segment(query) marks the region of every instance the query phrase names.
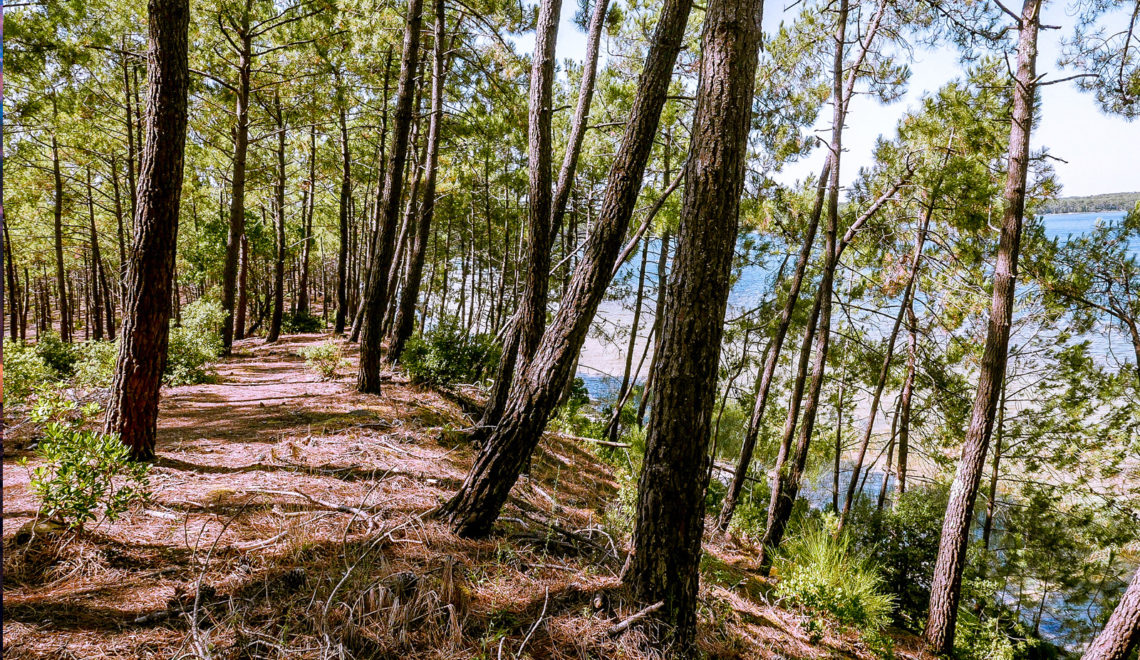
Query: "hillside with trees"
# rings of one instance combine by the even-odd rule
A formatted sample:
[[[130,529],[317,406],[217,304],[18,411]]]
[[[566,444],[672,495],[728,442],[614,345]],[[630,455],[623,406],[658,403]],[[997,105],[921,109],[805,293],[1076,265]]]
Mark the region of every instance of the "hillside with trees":
[[[1120,122],[1140,116],[1140,0],[972,2],[869,0],[663,0],[275,0],[36,0],[4,8],[3,263],[3,653],[6,658],[899,658],[1136,660],[1140,628],[1140,206],[1134,192],[1064,199],[1053,158],[1036,143],[1048,85],[1071,85]],[[925,48],[953,54],[958,64],[945,83],[931,86],[911,69]],[[899,118],[870,148],[859,147],[863,102]],[[1049,213],[1115,212],[1055,238]]]
[[[1080,213],[1110,211],[1128,211],[1140,202],[1140,191],[1130,193],[1113,193],[1076,197],[1068,197],[1046,200],[1041,207],[1041,213]]]

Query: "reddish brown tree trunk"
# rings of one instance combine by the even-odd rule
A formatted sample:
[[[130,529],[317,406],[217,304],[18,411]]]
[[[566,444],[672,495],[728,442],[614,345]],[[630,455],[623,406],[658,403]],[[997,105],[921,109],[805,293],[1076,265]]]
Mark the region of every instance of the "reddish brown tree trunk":
[[[179,207],[183,176],[184,151],[187,122],[189,1],[185,0],[149,0],[148,7],[149,36],[146,135],[139,180],[138,210],[132,244],[121,340],[105,423],[105,432],[118,433],[136,461],[150,459],[154,455],[159,394],[166,358]]]
[[[397,96],[392,154],[386,174],[385,188],[377,246],[366,291],[365,307],[361,327],[360,355],[357,388],[361,392],[380,393],[380,370],[383,356],[381,350],[383,316],[387,308],[389,294],[387,277],[394,252],[394,241],[400,207],[404,166],[407,158],[409,136],[412,120],[412,112],[414,77],[418,64],[422,15],[422,0],[409,0],[408,4]]]
[[[276,234],[276,253],[275,258],[273,312],[265,342],[272,343],[278,340],[283,322],[286,248],[285,225],[285,188],[286,168],[285,164],[286,130],[279,92],[274,94],[274,115],[277,125],[277,146],[276,153],[277,175],[274,187],[274,207]]]
[[[240,50],[238,54],[238,79],[236,95],[234,139],[232,163],[229,223],[222,287],[222,305],[225,316],[222,331],[223,350],[226,354],[230,352],[235,335],[236,319],[234,314],[238,269],[242,239],[245,233],[245,210],[246,166],[248,153],[250,80],[253,54],[249,22],[251,0],[245,0],[244,11],[241,16],[241,25],[237,35]]]
[[[1002,383],[1004,379],[1017,271],[1017,263],[1024,207],[1036,81],[1035,69],[1041,0],[1025,0],[1021,11],[1016,79],[1013,88],[1013,104],[1003,222],[994,273],[994,284],[989,325],[983,351],[978,385],[962,455],[952,487],[945,517],[938,556],[933,577],[928,621],[924,633],[925,641],[933,651],[947,655],[953,651],[955,627],[961,593],[961,584],[975,501],[982,474]]]
[[[669,285],[643,467],[639,481],[633,557],[625,580],[643,603],[665,602],[658,616],[670,625],[670,652],[675,657],[693,657],[695,649],[696,613],[705,492],[709,481],[708,450],[722,336],[738,225],[738,210],[743,183],[764,0],[712,0],[708,5],[702,41],[700,75],[677,250]]]
[[[401,294],[399,306],[393,326],[393,332],[389,342],[389,354],[393,360],[398,360],[414,328],[415,308],[421,284],[425,257],[434,212],[440,136],[443,113],[442,103],[446,71],[445,66],[445,8],[443,0],[434,0],[435,18],[431,102],[431,114],[427,136],[426,175],[423,200],[420,209],[414,242],[409,258],[407,280]]]
[[[1092,644],[1085,651],[1082,660],[1126,660],[1133,649],[1140,645],[1140,570],[1138,570],[1125,593],[1111,615],[1105,628]]]

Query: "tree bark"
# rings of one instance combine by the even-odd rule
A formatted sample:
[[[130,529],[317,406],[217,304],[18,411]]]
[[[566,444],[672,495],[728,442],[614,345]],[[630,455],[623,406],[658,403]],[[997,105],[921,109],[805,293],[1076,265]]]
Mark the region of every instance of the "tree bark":
[[[889,335],[885,352],[872,397],[867,421],[842,510],[839,521],[840,531],[845,526],[855,495],[855,490],[872,434],[875,419],[890,370],[896,339],[901,328],[906,311],[910,309],[927,232],[939,186],[936,185],[932,193],[916,237],[916,241],[911,259],[911,265],[899,310]]]
[[[997,411],[997,426],[994,438],[994,447],[991,471],[987,494],[987,500],[982,532],[982,544],[984,549],[989,550],[996,508],[996,495],[1000,472],[1000,466],[1002,455],[1002,442],[1004,433],[1006,384],[1003,378],[999,403]]]
[[[394,123],[392,156],[387,168],[379,234],[377,238],[377,252],[374,257],[369,278],[361,329],[360,355],[357,390],[368,393],[380,393],[380,381],[382,325],[389,297],[387,277],[394,250],[393,242],[399,213],[402,188],[401,183],[407,155],[411,123],[414,79],[419,56],[420,29],[422,21],[422,0],[409,0],[397,92],[397,104]]]
[[[316,146],[315,142],[316,128],[315,124],[311,126],[310,137],[309,172],[307,183],[307,188],[303,191],[302,208],[303,236],[303,244],[300,263],[300,272],[296,310],[298,316],[306,316],[310,314],[309,280],[310,276],[310,256],[313,237],[312,226],[316,189],[315,179],[316,173]]]
[[[340,132],[342,176],[339,198],[338,230],[339,242],[337,265],[337,310],[334,321],[334,334],[339,335],[344,333],[347,313],[349,308],[347,274],[349,219],[349,206],[351,195],[351,171],[352,167],[351,152],[348,139],[347,119],[342,90],[338,82],[338,92],[341,97],[338,112]]]
[[[671,626],[670,653],[675,657],[690,657],[695,653],[696,610],[705,492],[709,483],[708,450],[724,320],[737,235],[739,202],[743,186],[764,0],[710,0],[702,40],[700,74],[676,256],[668,288],[659,358],[638,497],[631,565],[625,579],[641,602],[665,601],[658,616]]]
[[[781,312],[780,320],[762,371],[759,385],[735,472],[726,494],[717,523],[718,530],[723,533],[727,531],[744,486],[755,448],[772,383],[787,332],[790,326],[814,243],[823,207],[826,189],[825,182],[831,167],[830,155],[826,160],[820,175],[816,198],[806,234],[798,256],[787,299]]]
[[[105,432],[118,434],[135,460],[148,460],[154,455],[160,386],[167,353],[172,281],[176,254],[178,216],[183,177],[184,151],[187,125],[189,0],[148,0],[148,30],[149,34],[146,134],[139,179],[139,202],[131,251],[121,339],[104,428]]]
[[[249,102],[252,59],[252,39],[249,28],[249,19],[251,0],[245,0],[244,11],[241,16],[237,38],[240,45],[238,56],[238,82],[236,88],[235,124],[228,234],[222,286],[222,305],[225,316],[222,331],[223,352],[229,355],[235,335],[235,323],[234,310],[241,241],[245,231],[245,197],[249,128]]]
[[[400,301],[389,343],[389,354],[394,362],[398,360],[414,328],[415,306],[419,295],[427,246],[434,212],[440,136],[443,113],[443,91],[446,73],[445,64],[445,8],[443,0],[434,0],[435,17],[431,101],[431,113],[427,138],[426,177],[414,242],[408,263],[407,280],[401,293]]]
[[[63,341],[70,342],[72,338],[72,328],[67,286],[67,278],[63,258],[62,210],[63,202],[63,187],[57,138],[53,133],[51,140],[52,158],[52,166],[54,185],[54,203],[53,207],[54,229],[54,246],[56,261],[56,277],[59,296],[60,324],[60,336]]]
[[[277,175],[274,187],[274,204],[276,235],[276,254],[275,258],[273,310],[269,329],[264,343],[272,343],[278,340],[283,322],[286,248],[285,223],[285,189],[286,167],[285,163],[286,129],[279,93],[274,93],[274,115],[277,125],[277,146],[276,153]]]
[[[90,168],[88,167],[86,173],[86,179],[89,215],[90,247],[92,256],[91,271],[91,297],[93,309],[91,311],[94,328],[94,337],[98,342],[104,339],[103,308],[104,303],[100,279],[101,269],[101,258],[95,221],[93,191]]]
[[[456,496],[439,510],[461,536],[478,536],[488,533],[520,472],[537,443],[557,403],[611,277],[612,269],[634,208],[687,21],[693,0],[667,0],[661,13],[622,140],[609,175],[600,214],[586,244],[572,280],[552,324],[543,337],[534,356],[516,382],[501,421],[484,445],[476,462]]]
[[[929,616],[924,633],[925,641],[934,652],[945,654],[952,652],[969,531],[1002,383],[1004,379],[1017,271],[1017,263],[1024,208],[1036,81],[1035,71],[1041,0],[1024,0],[1020,18],[1017,69],[1013,90],[1013,102],[1003,220],[994,274],[994,284],[989,325],[984,346],[977,390],[961,458],[953,484],[944,522],[939,551],[932,582]]]
[[[234,323],[234,338],[240,340],[246,337],[246,329],[248,300],[247,285],[250,267],[250,253],[248,239],[244,231],[239,239],[240,247],[240,266],[237,285],[237,305]]]
[[[1140,570],[1138,570],[1125,593],[1111,615],[1105,628],[1092,644],[1085,651],[1082,660],[1126,660],[1133,649],[1140,645]]]

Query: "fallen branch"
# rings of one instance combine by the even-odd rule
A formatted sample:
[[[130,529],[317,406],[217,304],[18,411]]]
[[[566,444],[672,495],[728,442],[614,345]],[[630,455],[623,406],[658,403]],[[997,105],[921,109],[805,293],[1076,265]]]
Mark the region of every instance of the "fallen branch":
[[[560,438],[595,444],[611,447],[620,448],[630,448],[632,445],[628,443],[615,442],[574,435],[563,433],[554,433],[552,434]]]
[[[329,510],[348,514],[360,517],[366,521],[370,532],[375,528],[375,523],[371,515],[365,510],[355,507],[322,501],[302,492],[296,491],[285,491],[261,489],[245,489],[246,493],[266,494],[299,497],[307,500],[316,506]]]
[[[658,602],[646,607],[610,628],[607,632],[610,637],[619,635],[631,626],[649,615],[663,607],[664,601]]]

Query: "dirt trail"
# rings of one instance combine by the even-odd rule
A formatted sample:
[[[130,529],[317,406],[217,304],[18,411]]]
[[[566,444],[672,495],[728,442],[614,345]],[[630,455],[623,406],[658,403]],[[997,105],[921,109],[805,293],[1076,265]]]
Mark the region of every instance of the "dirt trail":
[[[396,372],[380,397],[354,393],[355,354],[334,380],[323,383],[296,352],[328,336],[294,335],[268,346],[255,339],[236,343],[234,356],[218,364],[219,383],[165,389],[159,421],[158,456],[150,472],[153,501],[76,539],[57,537],[18,546],[15,531],[34,517],[37,503],[18,458],[35,456],[19,448],[30,438],[4,439],[4,657],[98,658],[238,657],[454,658],[523,657],[645,657],[639,630],[612,639],[605,631],[639,607],[623,600],[616,577],[626,553],[600,523],[618,488],[611,468],[575,440],[548,434],[514,492],[495,535],[479,542],[459,539],[426,515],[461,484],[475,451],[457,430],[472,423],[449,396],[409,384]],[[717,625],[702,625],[700,644],[716,657],[867,657],[856,641],[827,638],[810,645],[795,615],[763,603],[766,585],[749,575],[747,550],[713,547],[715,567],[701,593]]]

